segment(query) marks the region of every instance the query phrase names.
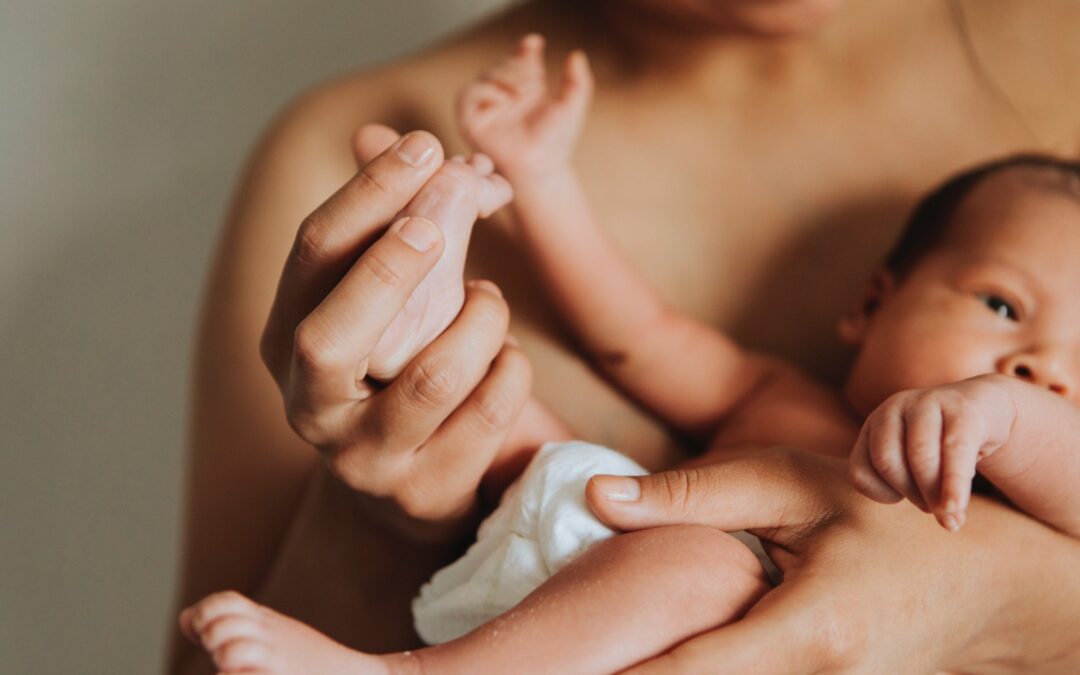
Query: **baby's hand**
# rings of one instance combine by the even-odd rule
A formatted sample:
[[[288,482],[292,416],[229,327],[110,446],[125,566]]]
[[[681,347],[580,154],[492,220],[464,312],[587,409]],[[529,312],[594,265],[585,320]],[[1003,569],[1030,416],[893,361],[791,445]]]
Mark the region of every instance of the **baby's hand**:
[[[905,497],[924,511],[932,512],[945,529],[956,531],[964,522],[977,462],[993,454],[1008,439],[1016,413],[1015,406],[1007,389],[994,382],[998,375],[988,375],[929,389],[903,391],[888,398],[866,419],[850,457],[849,476],[858,491],[876,501],[891,504]]]
[[[541,36],[532,34],[523,38],[512,56],[489,70],[463,89],[458,98],[458,121],[467,140],[479,151],[491,156],[499,171],[513,182],[527,173],[542,175],[569,162],[585,117],[593,86],[592,78],[584,53],[575,50],[568,56],[564,64],[560,91],[555,96],[548,93],[543,58],[544,42]]]

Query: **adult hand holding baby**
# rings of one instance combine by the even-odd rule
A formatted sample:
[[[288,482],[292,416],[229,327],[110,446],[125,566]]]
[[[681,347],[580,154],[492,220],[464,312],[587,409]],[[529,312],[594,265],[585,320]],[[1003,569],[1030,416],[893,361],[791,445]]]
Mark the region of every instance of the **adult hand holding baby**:
[[[983,516],[973,515],[963,533],[950,535],[910,504],[883,506],[857,494],[846,478],[846,461],[788,449],[767,449],[735,457],[720,464],[669,471],[639,478],[595,477],[588,486],[589,505],[604,522],[618,529],[633,530],[676,524],[700,524],[728,531],[744,529],[761,538],[784,579],[740,621],[687,641],[671,651],[631,670],[635,673],[866,673],[931,673],[946,667],[970,672],[1066,672],[1070,656],[1036,643],[1017,644],[1016,634],[1053,636],[1069,624],[1068,601],[1062,601],[1060,615],[1035,612],[1018,580],[1037,575],[1070,575],[1066,558],[1041,545],[1038,560],[1029,555],[1037,537],[1025,517],[997,503],[977,498],[970,508]],[[1056,541],[1063,550],[1076,546],[1064,535]],[[993,541],[994,550],[976,545]]]
[[[504,344],[508,319],[507,307],[495,285],[481,281],[468,285],[463,309],[443,334],[405,365],[399,376],[384,387],[366,379],[379,340],[444,251],[440,229],[423,217],[403,217],[394,222],[382,237],[377,236],[442,166],[442,148],[435,138],[423,131],[400,136],[386,127],[371,125],[360,130],[353,141],[362,170],[303,221],[288,257],[261,344],[261,354],[283,394],[288,421],[298,434],[322,452],[332,473],[353,490],[377,498],[380,515],[391,518],[396,529],[427,537],[465,519],[475,505],[476,487],[529,392],[529,365],[521,352]],[[493,417],[495,408],[513,408]]]

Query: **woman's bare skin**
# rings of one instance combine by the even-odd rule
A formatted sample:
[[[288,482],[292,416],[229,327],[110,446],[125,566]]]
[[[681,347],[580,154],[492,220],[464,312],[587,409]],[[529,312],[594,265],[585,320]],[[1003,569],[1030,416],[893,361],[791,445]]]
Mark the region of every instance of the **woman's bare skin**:
[[[443,546],[390,538],[369,521],[354,495],[325,475],[309,445],[293,434],[281,412],[281,398],[255,350],[284,259],[300,221],[356,171],[347,139],[364,122],[383,121],[399,128],[428,128],[444,139],[456,139],[450,97],[467,77],[505,52],[526,31],[549,34],[553,59],[575,46],[589,50],[598,79],[595,109],[583,134],[578,170],[620,246],[669,301],[748,343],[794,361],[813,372],[837,376],[842,359],[829,340],[830,324],[890,240],[915,194],[959,166],[1012,150],[1031,148],[1074,154],[1080,146],[1077,81],[1077,5],[1062,2],[961,3],[982,68],[974,68],[948,2],[849,3],[819,33],[795,43],[743,40],[668,43],[643,39],[630,19],[599,32],[558,6],[528,5],[424,54],[325,86],[301,98],[279,119],[256,153],[232,210],[210,284],[200,338],[193,423],[190,495],[181,602],[185,604],[216,590],[237,587],[355,647],[377,650],[414,646],[408,611],[409,596],[433,570],[454,556]],[[469,275],[495,279],[515,309],[513,330],[534,364],[536,393],[583,436],[620,448],[651,467],[667,464],[678,446],[664,431],[602,383],[564,343],[504,229],[476,235]],[[177,650],[177,673],[206,669],[187,647]],[[638,68],[618,55],[615,44],[648,57]],[[686,175],[707,175],[716,189],[704,190]],[[1015,36],[1040,35],[1040,40],[1016,50]],[[332,550],[315,565],[301,553]],[[754,223],[753,227],[720,229],[718,223]],[[829,275],[819,273],[823,256],[829,255]]]

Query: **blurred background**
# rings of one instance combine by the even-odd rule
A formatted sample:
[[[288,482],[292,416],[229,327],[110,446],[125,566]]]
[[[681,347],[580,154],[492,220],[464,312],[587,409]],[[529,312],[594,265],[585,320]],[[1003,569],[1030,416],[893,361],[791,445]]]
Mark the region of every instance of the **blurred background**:
[[[194,319],[203,276],[228,195],[246,153],[271,116],[295,93],[335,74],[387,60],[461,28],[503,5],[507,0],[102,0],[3,0],[0,11],[0,673],[151,673],[160,671],[173,594],[178,542],[186,399]]]

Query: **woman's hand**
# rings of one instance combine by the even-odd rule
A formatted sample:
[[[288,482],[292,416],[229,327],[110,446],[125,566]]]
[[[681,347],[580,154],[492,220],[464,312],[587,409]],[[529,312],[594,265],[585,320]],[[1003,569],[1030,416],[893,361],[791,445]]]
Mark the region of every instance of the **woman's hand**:
[[[476,487],[525,401],[531,384],[528,362],[520,351],[504,343],[509,311],[497,288],[489,282],[471,282],[461,314],[440,337],[422,351],[392,383],[382,388],[365,379],[367,357],[392,319],[440,256],[443,244],[438,228],[424,218],[402,218],[386,228],[442,163],[442,148],[432,135],[417,131],[400,138],[386,127],[363,128],[354,141],[362,160],[383,149],[359,173],[303,221],[287,259],[260,347],[263,359],[283,393],[288,422],[301,437],[321,450],[333,474],[354,490],[376,498],[397,529],[412,527],[417,535],[444,531],[447,523],[462,523],[476,504]]]
[[[847,484],[845,461],[777,448],[698,468],[674,470],[640,478],[595,477],[588,486],[589,505],[605,523],[624,530],[683,523],[704,524],[726,530],[746,529],[761,538],[785,579],[739,622],[689,640],[677,648],[631,670],[635,673],[932,673],[947,667],[974,672],[1074,672],[1080,660],[1080,648],[1075,643],[1077,583],[1061,582],[1080,558],[1078,544],[999,504],[976,498],[971,507],[981,511],[960,534],[948,534],[910,504],[885,506],[861,497]]]

